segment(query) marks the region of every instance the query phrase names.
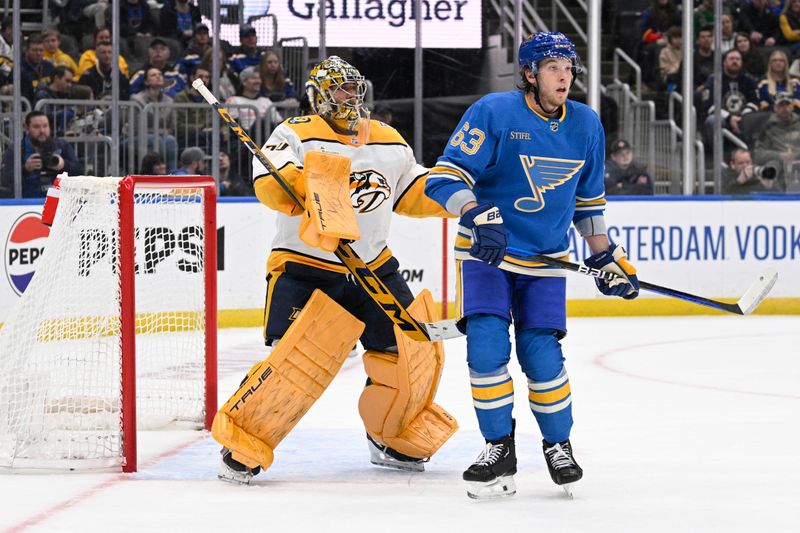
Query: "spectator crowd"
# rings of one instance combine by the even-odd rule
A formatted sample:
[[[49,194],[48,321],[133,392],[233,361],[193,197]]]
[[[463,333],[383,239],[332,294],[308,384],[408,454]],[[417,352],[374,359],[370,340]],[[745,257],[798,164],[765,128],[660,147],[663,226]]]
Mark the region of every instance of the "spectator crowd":
[[[15,67],[20,69],[25,118],[23,146],[4,149],[0,197],[13,196],[13,160],[8,156],[21,148],[23,159],[23,196],[44,196],[51,168],[40,162],[37,150],[44,130],[40,122],[47,119],[46,136],[57,142],[58,169],[77,170],[71,158],[76,155],[69,141],[83,135],[106,135],[110,130],[109,101],[112,97],[113,58],[110,2],[103,0],[69,0],[50,4],[54,24],[39,32],[25,34],[20,43],[15,42],[11,16],[7,13],[0,24],[0,94],[10,98]],[[182,155],[188,153],[195,158],[200,152],[207,161],[212,141],[212,111],[190,84],[200,78],[208,85],[213,74],[212,36],[193,0],[125,0],[120,12],[119,94],[122,109],[136,105],[147,127],[145,132],[121,119],[121,145],[146,146],[133,152],[120,148],[120,156],[128,169],[133,161],[138,171],[156,168],[169,173],[186,169]],[[238,48],[220,39],[220,97],[247,130],[258,126],[265,134],[286,117],[297,111],[298,100],[293,81],[286,76],[279,52],[259,46],[256,28],[242,24]],[[226,178],[249,173],[249,155],[224,131],[221,136]],[[247,186],[230,185],[221,187],[224,194],[247,194]],[[14,46],[21,46],[21,65],[14,65]],[[79,156],[74,162],[84,170]],[[86,101],[105,101],[91,106]]]
[[[799,192],[800,185],[794,177],[796,168],[800,168],[800,143],[797,120],[800,115],[800,0],[724,0],[720,23],[722,64],[720,80],[715,79],[714,70],[715,17],[713,0],[696,0],[693,16],[694,42],[682,42],[682,2],[674,0],[650,0],[641,13],[638,41],[633,52],[642,68],[642,77],[656,102],[665,102],[671,92],[681,92],[683,50],[685,46],[692,46],[694,92],[690,95],[697,113],[698,133],[710,155],[715,114],[714,89],[718,83],[721,87],[721,124],[740,142],[725,142],[729,174],[736,173],[740,180],[723,180],[723,193],[762,192]],[[729,165],[745,166],[744,159],[757,169],[766,164],[778,169],[774,176],[769,170],[766,178],[749,168],[748,186],[743,187],[744,177]]]

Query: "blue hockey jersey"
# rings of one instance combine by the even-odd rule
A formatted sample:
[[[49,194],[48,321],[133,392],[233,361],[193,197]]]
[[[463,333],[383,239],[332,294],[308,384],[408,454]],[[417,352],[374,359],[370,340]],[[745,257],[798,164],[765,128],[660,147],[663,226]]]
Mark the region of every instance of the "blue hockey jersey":
[[[513,265],[540,266],[521,261],[526,255],[541,254],[564,257],[568,249],[568,232],[570,224],[587,217],[602,215],[605,206],[604,181],[604,130],[596,113],[588,106],[568,100],[557,118],[549,118],[539,114],[530,107],[522,91],[489,94],[476,102],[465,113],[442,155],[428,177],[425,193],[455,214],[473,195],[479,203],[492,202],[501,210],[508,236],[508,251],[501,268],[513,271]],[[456,258],[469,259],[469,235],[460,235],[456,241]]]

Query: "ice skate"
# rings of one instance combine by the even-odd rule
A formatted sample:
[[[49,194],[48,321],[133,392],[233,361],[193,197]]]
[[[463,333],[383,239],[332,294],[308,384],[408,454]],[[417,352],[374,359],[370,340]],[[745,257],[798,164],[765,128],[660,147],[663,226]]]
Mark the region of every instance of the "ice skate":
[[[509,436],[497,441],[489,441],[475,461],[463,474],[463,478],[467,483],[467,493],[470,498],[478,500],[489,500],[513,496],[517,492],[513,476],[517,469],[513,431]]]
[[[232,452],[228,449],[224,447],[221,451],[222,457],[218,474],[219,479],[226,482],[243,485],[249,485],[254,475],[256,475],[261,471],[259,466],[251,469],[232,458]]]
[[[369,452],[370,450],[370,462],[375,465],[398,470],[413,472],[424,472],[424,464],[428,459],[420,459],[407,456],[387,446],[378,443],[367,434]]]
[[[549,471],[552,479],[557,485],[561,486],[565,493],[569,498],[573,498],[572,485],[582,478],[583,472],[581,468],[574,459],[569,439],[560,443],[550,444],[543,439],[543,450]]]

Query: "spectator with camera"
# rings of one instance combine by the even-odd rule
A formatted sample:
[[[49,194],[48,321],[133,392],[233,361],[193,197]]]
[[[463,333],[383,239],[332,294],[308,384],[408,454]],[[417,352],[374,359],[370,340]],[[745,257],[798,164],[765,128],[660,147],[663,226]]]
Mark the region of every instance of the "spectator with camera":
[[[21,196],[27,198],[44,197],[57,174],[65,172],[71,175],[81,175],[84,171],[83,164],[78,160],[72,147],[64,140],[51,137],[50,125],[47,116],[42,111],[31,111],[25,118],[25,132],[21,146],[22,172],[22,187]],[[2,172],[2,195],[9,197],[14,197],[14,157],[15,147],[9,147],[3,155]]]
[[[776,96],[772,114],[755,140],[754,153],[756,163],[761,164],[776,160],[780,161],[783,167],[777,178],[785,182],[784,168],[793,168],[800,159],[800,118],[793,111],[794,96],[785,92],[781,92]]]
[[[774,161],[762,166],[753,166],[751,154],[747,149],[737,148],[731,152],[730,160],[727,167],[722,169],[722,194],[740,195],[761,192],[768,192],[777,190],[776,185],[776,180],[779,170],[779,165]]]
[[[634,160],[634,154],[631,146],[626,140],[620,139],[611,144],[610,157],[606,162],[605,187],[607,195],[654,195],[654,188],[652,178],[647,171],[646,166]]]

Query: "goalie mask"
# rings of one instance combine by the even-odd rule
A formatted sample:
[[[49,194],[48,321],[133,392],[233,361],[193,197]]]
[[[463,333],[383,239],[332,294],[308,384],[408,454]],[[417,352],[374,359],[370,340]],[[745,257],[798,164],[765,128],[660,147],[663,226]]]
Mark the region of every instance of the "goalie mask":
[[[306,91],[312,111],[317,114],[352,132],[367,128],[363,122],[368,122],[369,114],[364,102],[367,87],[365,79],[356,68],[337,56],[329,56],[313,68],[305,85]]]

